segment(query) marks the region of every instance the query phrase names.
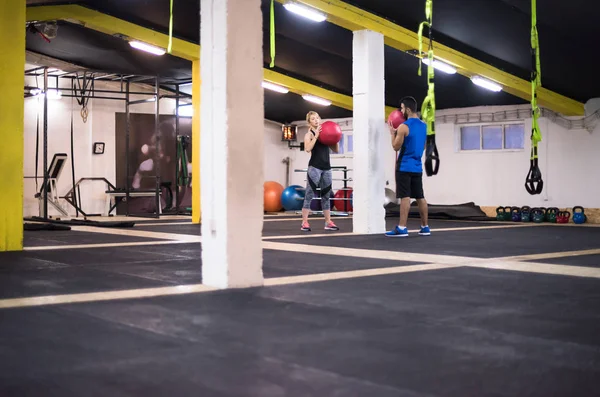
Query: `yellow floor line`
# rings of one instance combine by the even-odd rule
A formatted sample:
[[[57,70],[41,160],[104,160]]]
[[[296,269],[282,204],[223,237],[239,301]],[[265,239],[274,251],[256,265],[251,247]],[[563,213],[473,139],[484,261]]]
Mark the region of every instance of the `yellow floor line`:
[[[569,276],[592,278],[600,278],[600,268],[576,266],[559,265],[540,263],[529,263],[514,261],[491,260],[487,262],[471,263],[466,266],[470,267],[491,269],[500,270],[506,270],[533,273],[547,274]]]
[[[124,229],[101,228],[89,226],[75,226],[71,227],[72,231],[86,232],[104,234],[127,236],[143,237],[148,238],[172,240],[192,242],[198,242],[201,240],[200,236],[185,234],[181,234],[157,232],[134,230],[130,228]]]
[[[600,249],[590,249],[586,250],[579,250],[559,252],[555,252],[536,254],[514,256],[504,257],[498,259],[509,261],[517,261],[538,260],[559,258],[568,257],[590,255],[595,255],[600,254]]]
[[[401,266],[396,267],[368,269],[329,273],[325,273],[306,275],[284,277],[265,279],[264,286],[275,286],[326,281],[345,279],[369,277],[375,276],[405,273],[421,271],[454,268],[459,266],[453,265],[431,264],[425,264],[421,265]]]
[[[184,285],[154,288],[106,291],[89,293],[58,295],[8,299],[0,300],[0,309],[28,307],[76,303],[104,301],[138,298],[147,298],[161,296],[177,295],[199,293],[213,291],[214,289],[201,284],[195,284],[191,285]]]
[[[484,260],[479,258],[443,255],[413,253],[393,251],[376,250],[349,248],[329,246],[321,246],[263,241],[263,249],[277,250],[282,251],[308,253],[326,255],[353,257],[414,262],[433,263],[447,265],[462,265],[466,263],[476,262]]]
[[[122,247],[131,247],[138,246],[159,245],[184,244],[191,243],[187,241],[167,240],[165,241],[149,241],[137,242],[115,243],[99,243],[89,244],[67,245],[43,246],[24,247],[24,251],[35,251],[58,250],[84,249],[99,248]]]

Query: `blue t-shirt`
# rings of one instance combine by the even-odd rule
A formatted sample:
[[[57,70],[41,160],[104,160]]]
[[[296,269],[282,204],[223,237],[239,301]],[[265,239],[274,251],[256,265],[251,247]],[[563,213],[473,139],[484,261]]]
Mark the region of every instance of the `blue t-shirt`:
[[[422,173],[422,158],[425,146],[427,135],[427,125],[421,120],[417,118],[410,118],[403,123],[407,125],[409,129],[409,134],[405,137],[397,159],[397,170],[404,172],[418,173]]]

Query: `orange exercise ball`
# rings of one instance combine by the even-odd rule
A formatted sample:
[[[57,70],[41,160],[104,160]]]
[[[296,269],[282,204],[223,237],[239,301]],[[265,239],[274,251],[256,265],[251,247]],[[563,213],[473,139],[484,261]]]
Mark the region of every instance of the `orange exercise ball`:
[[[276,212],[280,211],[283,207],[281,200],[281,196],[284,190],[283,186],[277,182],[273,181],[266,181],[264,184],[264,212]]]

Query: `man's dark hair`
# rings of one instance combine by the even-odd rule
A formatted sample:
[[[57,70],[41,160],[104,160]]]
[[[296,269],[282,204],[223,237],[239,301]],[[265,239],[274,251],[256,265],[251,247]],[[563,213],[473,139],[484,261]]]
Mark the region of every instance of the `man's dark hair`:
[[[411,111],[412,112],[416,114],[417,112],[417,102],[413,97],[409,96],[405,97],[403,97],[400,101],[400,105],[404,104],[405,109],[410,109]]]

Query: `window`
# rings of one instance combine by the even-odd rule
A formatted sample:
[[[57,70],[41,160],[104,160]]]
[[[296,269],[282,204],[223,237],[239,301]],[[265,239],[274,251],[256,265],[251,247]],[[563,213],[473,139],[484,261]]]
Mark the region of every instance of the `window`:
[[[524,124],[490,124],[492,125],[460,126],[460,151],[466,151],[489,150],[517,150],[524,149]]]
[[[341,139],[339,143],[339,153],[334,153],[330,150],[330,155],[336,156],[349,157],[353,155],[353,139],[352,130],[342,130],[343,134]]]
[[[480,126],[474,127],[469,126],[467,127],[461,127],[461,150],[480,150]]]

